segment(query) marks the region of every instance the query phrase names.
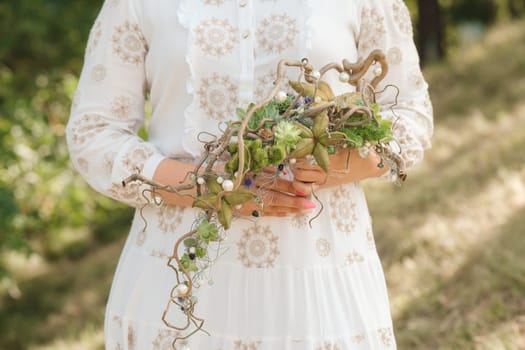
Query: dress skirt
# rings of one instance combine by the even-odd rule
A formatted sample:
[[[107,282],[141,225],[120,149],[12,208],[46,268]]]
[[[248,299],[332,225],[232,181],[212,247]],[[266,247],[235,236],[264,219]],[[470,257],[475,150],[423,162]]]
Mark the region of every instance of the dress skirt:
[[[375,248],[371,221],[363,191],[358,183],[319,190],[320,202],[312,214],[277,218],[236,219],[226,233],[227,239],[209,252],[216,258],[209,272],[201,279],[195,292],[198,298],[195,315],[205,320],[204,329],[209,333],[200,332],[179,343],[176,349],[204,350],[335,350],[358,349],[396,349],[383,270]],[[188,231],[198,214],[196,209],[162,206],[147,206],[142,212],[145,222],[138,210],[118,265],[107,306],[105,325],[106,349],[115,350],[173,349],[172,342],[181,333],[166,327],[162,320],[162,314],[167,305],[171,290],[176,283],[175,273],[166,265],[176,239]],[[322,208],[320,215],[309,226],[309,220]],[[176,310],[170,313],[175,319],[183,314]]]

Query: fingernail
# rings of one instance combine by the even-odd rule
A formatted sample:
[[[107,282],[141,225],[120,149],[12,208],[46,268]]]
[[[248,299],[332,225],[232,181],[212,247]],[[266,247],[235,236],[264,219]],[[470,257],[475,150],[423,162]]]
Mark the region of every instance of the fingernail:
[[[306,193],[305,193],[301,191],[296,190],[295,194],[298,196],[302,196],[302,197],[306,196]]]
[[[312,209],[316,208],[316,204],[314,202],[310,201],[306,201],[303,206],[304,206],[304,208],[308,209]]]

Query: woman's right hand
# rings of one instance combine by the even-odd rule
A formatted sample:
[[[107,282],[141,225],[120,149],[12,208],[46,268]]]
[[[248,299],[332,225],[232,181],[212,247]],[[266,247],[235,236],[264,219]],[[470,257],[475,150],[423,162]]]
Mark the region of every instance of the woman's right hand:
[[[315,203],[309,200],[310,191],[301,192],[296,189],[293,182],[280,177],[278,171],[273,167],[266,167],[264,171],[252,179],[251,189],[258,195],[256,201],[252,200],[244,204],[235,214],[242,216],[272,216],[283,217],[291,215],[304,214],[310,212],[316,207]]]
[[[309,212],[316,207],[315,203],[306,198],[310,194],[308,190],[298,191],[291,181],[280,178],[275,168],[265,168],[263,173],[256,176],[252,189],[260,197],[261,201],[257,202],[252,200],[244,204],[235,214],[242,216],[252,216],[256,210],[258,213],[254,215],[265,216],[277,216],[281,217],[291,215],[301,214]],[[166,158],[158,166],[153,179],[160,183],[175,186],[190,183],[186,175],[196,167],[192,164],[185,163],[177,160]],[[164,204],[171,205],[190,207],[193,203],[193,198],[188,195],[180,195],[164,191],[157,191],[162,197]],[[183,178],[186,178],[186,182],[180,183]]]

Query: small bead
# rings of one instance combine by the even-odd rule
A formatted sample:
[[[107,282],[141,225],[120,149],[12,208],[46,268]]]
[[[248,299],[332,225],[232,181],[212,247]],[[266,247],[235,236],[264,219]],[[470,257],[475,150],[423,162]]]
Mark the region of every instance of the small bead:
[[[287,96],[286,92],[283,91],[279,91],[276,96],[276,100],[281,103],[286,101],[287,100]]]
[[[378,67],[373,70],[373,74],[378,77],[379,76],[383,73],[382,68],[380,67]]]
[[[196,252],[196,248],[194,247],[190,247],[189,250],[190,255],[191,254],[195,254]]]
[[[224,182],[224,178],[220,176],[216,178],[216,180],[218,184],[222,184]]]
[[[232,191],[234,187],[234,183],[230,180],[225,180],[222,184],[222,186],[223,190],[228,191]]]
[[[235,209],[238,210],[242,209],[242,204],[239,204],[235,206]]]
[[[279,171],[283,171],[284,169],[284,163],[283,165],[282,163],[278,165],[278,169]]]
[[[377,167],[380,169],[384,168],[384,164],[385,163],[381,162],[377,164]]]
[[[197,178],[197,182],[199,185],[203,185],[205,182],[204,178],[200,177]]]
[[[196,254],[194,253],[190,253],[189,256],[190,259],[193,260],[196,258]]]
[[[245,178],[243,182],[243,184],[244,186],[249,188],[253,186],[254,183],[252,178]]]
[[[315,98],[315,102],[318,103],[322,102],[322,100],[320,96],[316,96]]]
[[[255,209],[252,213],[252,216],[255,217],[259,217],[260,215],[258,211],[256,210]]]
[[[293,165],[294,163],[295,165],[297,161],[296,158],[291,158],[290,160],[289,158],[289,163]]]
[[[189,289],[187,285],[185,284],[179,284],[176,289],[177,293],[178,296],[182,296],[186,295]]]
[[[350,75],[346,72],[341,72],[339,76],[339,80],[344,83],[345,83],[349,82],[350,78]]]

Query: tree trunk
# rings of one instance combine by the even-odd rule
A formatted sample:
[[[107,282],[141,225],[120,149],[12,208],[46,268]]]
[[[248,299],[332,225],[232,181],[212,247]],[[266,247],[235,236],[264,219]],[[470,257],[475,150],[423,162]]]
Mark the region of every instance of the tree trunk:
[[[520,1],[516,0],[508,0],[508,9],[511,16],[511,18],[518,18],[524,14],[525,10],[525,1],[522,1],[520,5]]]
[[[417,28],[418,34],[417,39],[417,43],[422,64],[431,59],[439,59],[444,58],[445,54],[444,31],[444,25],[442,17],[442,12],[438,0],[417,0],[419,14],[417,24]]]

